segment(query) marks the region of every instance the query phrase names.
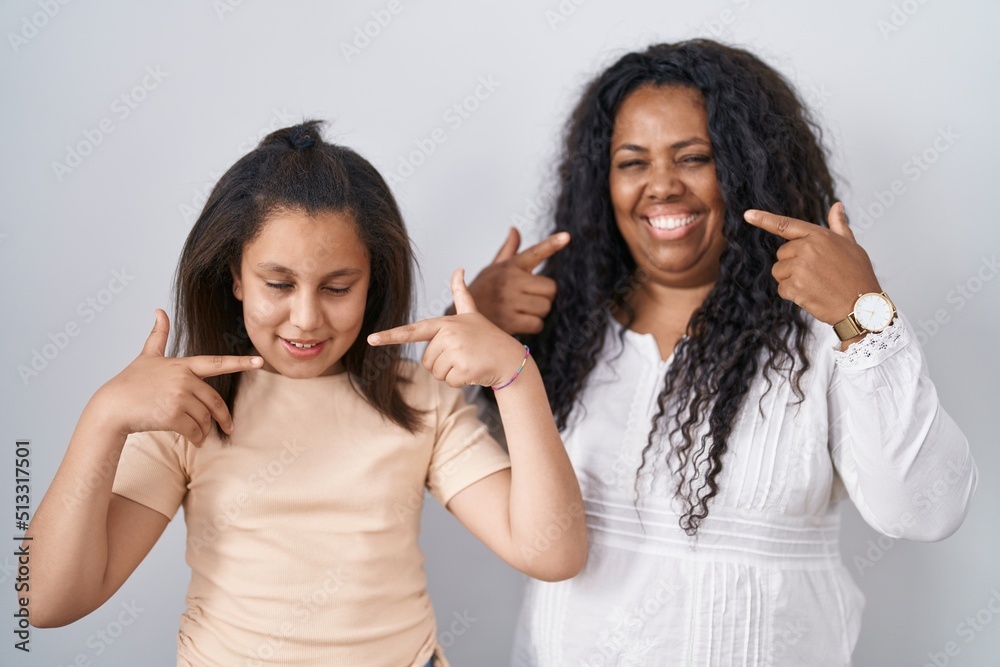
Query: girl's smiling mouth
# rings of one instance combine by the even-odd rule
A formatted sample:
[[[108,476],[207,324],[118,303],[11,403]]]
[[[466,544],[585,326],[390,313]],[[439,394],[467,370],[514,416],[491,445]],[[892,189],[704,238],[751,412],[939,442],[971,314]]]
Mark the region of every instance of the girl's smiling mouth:
[[[298,359],[310,359],[314,358],[320,354],[325,346],[325,341],[313,340],[291,340],[279,337],[289,354]]]

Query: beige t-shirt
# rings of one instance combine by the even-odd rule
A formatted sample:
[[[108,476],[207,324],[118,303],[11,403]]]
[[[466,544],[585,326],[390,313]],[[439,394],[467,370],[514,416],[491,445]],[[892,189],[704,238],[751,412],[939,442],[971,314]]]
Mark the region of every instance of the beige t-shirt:
[[[112,490],[171,518],[183,502],[187,527],[186,559],[193,573],[178,634],[178,665],[235,667],[311,665],[423,666],[437,650],[435,621],[427,590],[418,536],[424,486],[444,506],[456,493],[511,463],[457,391],[437,381],[415,363],[407,367],[413,381],[400,385],[405,401],[424,412],[424,427],[412,434],[379,415],[352,386],[347,374],[296,380],[263,370],[244,371],[233,414],[235,429],[228,445],[211,436],[199,449],[174,432],[145,432],[128,436]]]

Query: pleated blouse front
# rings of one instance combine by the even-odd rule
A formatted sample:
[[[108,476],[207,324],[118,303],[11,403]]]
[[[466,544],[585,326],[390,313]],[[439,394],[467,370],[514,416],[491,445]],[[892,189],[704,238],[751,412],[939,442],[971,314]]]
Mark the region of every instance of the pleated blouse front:
[[[612,320],[602,353],[563,436],[583,490],[591,550],[585,571],[569,582],[529,583],[515,642],[513,662],[517,667],[679,665],[848,665],[859,633],[864,598],[840,559],[838,502],[849,496],[872,526],[889,536],[940,540],[962,523],[977,475],[964,435],[940,406],[918,347],[899,317],[888,331],[867,337],[844,353],[834,349],[836,338],[826,325],[814,322],[809,350],[811,368],[801,380],[805,400],[799,401],[788,381],[775,381],[769,391],[762,375],[754,380],[734,424],[715,497],[695,541],[677,525],[684,508],[673,496],[676,482],[666,463],[671,450],[660,442],[641,463],[658,397],[671,359],[661,360],[654,337],[624,330]],[[919,502],[920,494],[946,478],[950,483],[931,503]]]

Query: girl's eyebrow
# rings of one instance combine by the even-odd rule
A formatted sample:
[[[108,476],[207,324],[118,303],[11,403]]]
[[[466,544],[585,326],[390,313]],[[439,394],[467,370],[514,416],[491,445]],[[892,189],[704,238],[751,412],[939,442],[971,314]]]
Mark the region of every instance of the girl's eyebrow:
[[[298,277],[298,274],[292,269],[274,262],[264,262],[257,265],[258,269],[268,272],[276,273],[293,277]],[[353,268],[345,267],[328,273],[321,278],[324,280],[340,277],[351,277],[360,275],[364,272],[358,268]]]

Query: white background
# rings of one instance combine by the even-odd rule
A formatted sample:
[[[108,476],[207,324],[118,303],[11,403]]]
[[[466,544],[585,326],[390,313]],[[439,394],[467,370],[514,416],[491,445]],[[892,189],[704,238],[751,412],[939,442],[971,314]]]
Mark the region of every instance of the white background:
[[[938,545],[883,541],[848,506],[842,542],[844,559],[868,598],[856,665],[998,665],[1000,600],[998,464],[1000,285],[995,264],[1000,240],[994,204],[997,190],[998,5],[987,2],[852,0],[834,3],[750,0],[691,3],[644,1],[453,3],[429,0],[401,3],[393,16],[384,0],[349,3],[243,1],[148,3],[15,0],[0,8],[0,60],[5,128],[0,156],[2,303],[0,442],[0,536],[13,535],[13,441],[27,437],[32,443],[32,503],[36,505],[55,472],[77,418],[92,392],[136,356],[152,324],[154,307],[169,307],[171,277],[184,237],[214,180],[268,130],[311,116],[331,120],[326,137],[354,147],[385,173],[406,176],[394,188],[420,256],[420,314],[436,313],[448,298],[447,277],[460,264],[473,273],[491,258],[514,220],[530,241],[540,239],[562,125],[584,82],[625,52],[659,41],[711,36],[751,49],[794,81],[822,123],[848,211],[887,291],[919,330],[943,404],[968,435],[982,476],[970,514],[959,533]],[[189,574],[183,560],[184,531],[180,516],[116,597],[90,616],[64,629],[32,631],[30,655],[13,650],[14,557],[0,548],[0,662],[6,665],[173,665],[177,624]],[[522,581],[430,500],[422,531],[430,585],[442,633],[461,615],[476,620],[460,635],[442,636],[454,665],[505,665]],[[17,370],[72,322],[80,331],[26,382]],[[500,84],[458,124],[448,110],[475,92],[481,78]],[[400,166],[438,127],[447,138],[410,173]],[[55,173],[70,147],[96,143],[69,173]],[[121,293],[104,292],[116,269],[132,277]],[[344,51],[366,28],[374,35],[353,54]],[[106,300],[100,312],[78,307],[89,298]],[[108,644],[98,632],[118,634],[119,617],[132,622]],[[140,90],[148,68],[166,73]],[[121,607],[131,602],[139,610],[134,621]],[[114,131],[94,133],[106,117]],[[289,543],[288,567],[295,564],[295,544]],[[925,170],[912,161],[924,154]]]

